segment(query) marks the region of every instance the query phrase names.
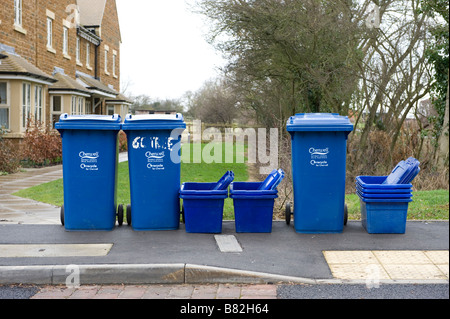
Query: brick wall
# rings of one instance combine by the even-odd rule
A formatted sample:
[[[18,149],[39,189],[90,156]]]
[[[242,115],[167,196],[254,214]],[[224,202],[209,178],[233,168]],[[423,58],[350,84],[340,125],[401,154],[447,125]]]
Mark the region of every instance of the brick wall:
[[[66,74],[72,77],[75,77],[76,64],[75,63],[76,33],[76,28],[69,28],[69,32],[68,37],[69,41],[68,50],[68,56],[70,59],[66,58],[63,54],[63,20],[67,20],[69,18],[69,14],[65,12],[67,6],[76,4],[76,0],[60,0],[56,1],[46,0],[38,0],[41,4],[38,9],[37,30],[37,35],[38,39],[37,44],[37,53],[38,51],[37,65],[40,69],[49,74],[53,72],[55,66],[64,69]],[[47,51],[47,10],[51,11],[54,15],[53,24],[53,42],[52,46],[54,52]]]
[[[15,48],[16,53],[24,57],[29,61],[34,64],[36,63],[36,30],[35,26],[36,20],[36,4],[35,0],[23,0],[22,30],[14,27],[14,0],[0,0],[0,42],[7,45]]]
[[[109,0],[106,2],[101,29],[101,37],[103,41],[99,49],[100,62],[99,65],[99,72],[102,82],[113,85],[115,90],[119,92],[120,90],[120,46],[121,40],[120,35],[119,22],[115,0]],[[105,51],[105,46],[109,46],[108,59],[108,70],[109,74],[105,74],[105,57],[104,59]],[[116,77],[114,77],[112,68],[113,64],[113,51],[117,51],[116,62]]]

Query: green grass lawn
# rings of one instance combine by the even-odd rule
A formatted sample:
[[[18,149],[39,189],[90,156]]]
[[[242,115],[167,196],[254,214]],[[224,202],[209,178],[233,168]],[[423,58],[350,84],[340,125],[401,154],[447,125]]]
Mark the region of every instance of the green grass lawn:
[[[182,152],[181,175],[181,182],[217,182],[228,170],[232,170],[235,175],[235,181],[247,181],[249,177],[246,163],[214,163],[209,164],[203,163],[193,163],[193,150],[189,151],[185,148],[190,147],[192,148],[192,144],[183,145]],[[57,206],[62,206],[63,202],[63,184],[62,179],[43,184],[37,186],[22,190],[14,194],[16,196],[33,199],[34,200],[51,204]],[[129,171],[128,162],[119,163],[118,172],[117,199],[117,204],[130,204]],[[224,219],[234,219],[233,199],[227,198],[224,204]],[[225,160],[226,153],[231,151],[222,146],[222,156]],[[234,147],[233,154],[234,162],[236,158],[236,147]],[[206,144],[202,144],[202,149],[204,148]]]
[[[186,147],[192,147],[192,144],[183,145],[182,153],[181,174],[181,182],[215,182],[219,180],[227,170],[232,170],[235,174],[235,181],[247,181],[249,177],[246,163],[213,163],[209,164],[203,163],[193,163],[193,151],[187,152]],[[414,192],[413,202],[409,204],[408,217],[409,220],[438,219],[449,220],[449,190],[437,190],[435,191],[420,191]],[[58,206],[63,205],[63,179],[40,185],[19,191],[12,195],[28,198]],[[128,162],[119,163],[118,174],[118,183],[117,200],[118,204],[126,204],[130,203],[130,192],[128,176]],[[349,219],[360,220],[360,206],[359,199],[356,194],[346,195],[346,201],[349,211]],[[231,198],[225,199],[224,214],[224,219],[234,219],[233,203]],[[221,155],[225,158],[225,146]],[[236,159],[236,152],[234,147],[233,158]],[[190,153],[190,159],[187,157]],[[201,147],[205,147],[204,143]]]

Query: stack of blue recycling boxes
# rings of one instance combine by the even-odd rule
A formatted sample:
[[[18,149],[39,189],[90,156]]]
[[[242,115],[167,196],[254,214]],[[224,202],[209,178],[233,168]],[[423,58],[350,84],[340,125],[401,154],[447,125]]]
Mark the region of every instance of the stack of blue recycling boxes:
[[[356,179],[356,192],[360,199],[361,207],[361,218],[363,227],[371,234],[401,234],[405,233],[408,208],[409,203],[412,202],[412,185],[411,183],[420,171],[419,167],[420,163],[415,159],[411,157],[406,160],[399,163],[394,169],[389,176],[358,176]]]
[[[272,229],[273,212],[274,202],[278,195],[277,187],[284,177],[284,172],[281,169],[272,171],[266,179],[262,182],[233,182],[234,178],[234,173],[229,171],[216,183],[183,183],[180,190],[180,198],[183,199],[183,206],[182,213],[184,216],[186,233],[222,233],[222,226],[224,201],[228,196],[228,187],[230,187],[230,196],[233,200],[234,206],[236,232],[241,233],[270,233]]]

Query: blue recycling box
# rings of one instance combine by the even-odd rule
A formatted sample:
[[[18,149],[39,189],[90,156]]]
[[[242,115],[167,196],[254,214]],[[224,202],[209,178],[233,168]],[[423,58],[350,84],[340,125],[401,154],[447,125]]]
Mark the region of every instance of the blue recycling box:
[[[222,228],[224,201],[228,196],[228,188],[221,190],[216,189],[216,186],[222,182],[222,180],[217,183],[183,183],[180,190],[180,197],[183,201],[185,222],[185,228],[187,233],[222,233]]]
[[[291,134],[292,150],[292,170],[294,193],[294,222],[296,233],[339,233],[343,232],[344,218],[346,166],[346,152],[347,138],[353,127],[347,116],[342,116],[338,114],[324,113],[313,113],[307,114],[302,113],[291,116],[287,122],[287,131]]]
[[[67,231],[109,231],[113,229],[116,221],[116,197],[118,150],[117,136],[120,129],[121,118],[117,115],[110,116],[94,115],[82,115],[70,116],[64,113],[55,127],[60,132],[62,140],[63,175],[64,197],[64,204],[61,210],[63,223]]]
[[[141,231],[164,230],[174,230],[179,228],[180,214],[179,196],[180,184],[180,161],[181,135],[186,127],[182,114],[151,114],[147,115],[127,115],[121,129],[127,134],[131,205],[131,223],[134,230]]]
[[[235,216],[235,227],[237,233],[272,233],[272,228],[273,212],[275,199],[278,197],[278,193],[277,189],[260,189],[264,186],[265,182],[233,182],[230,187],[230,196],[233,200]]]
[[[366,198],[358,194],[360,199],[361,215],[361,220],[363,226],[369,234],[404,234],[406,231],[406,227],[408,208],[409,203],[413,200],[410,198],[398,199],[394,198],[386,199],[378,199]]]

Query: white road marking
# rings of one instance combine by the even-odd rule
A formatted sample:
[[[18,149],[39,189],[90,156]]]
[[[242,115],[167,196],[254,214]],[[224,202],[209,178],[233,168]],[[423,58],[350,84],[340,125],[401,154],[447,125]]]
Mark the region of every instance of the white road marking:
[[[6,245],[0,245],[0,258],[13,258],[36,257],[78,257],[83,256],[87,257],[94,256],[106,256],[109,252],[113,245],[114,244],[8,244]]]
[[[242,247],[240,245],[234,235],[214,235],[215,239],[220,251],[224,253],[238,253],[243,251]]]

